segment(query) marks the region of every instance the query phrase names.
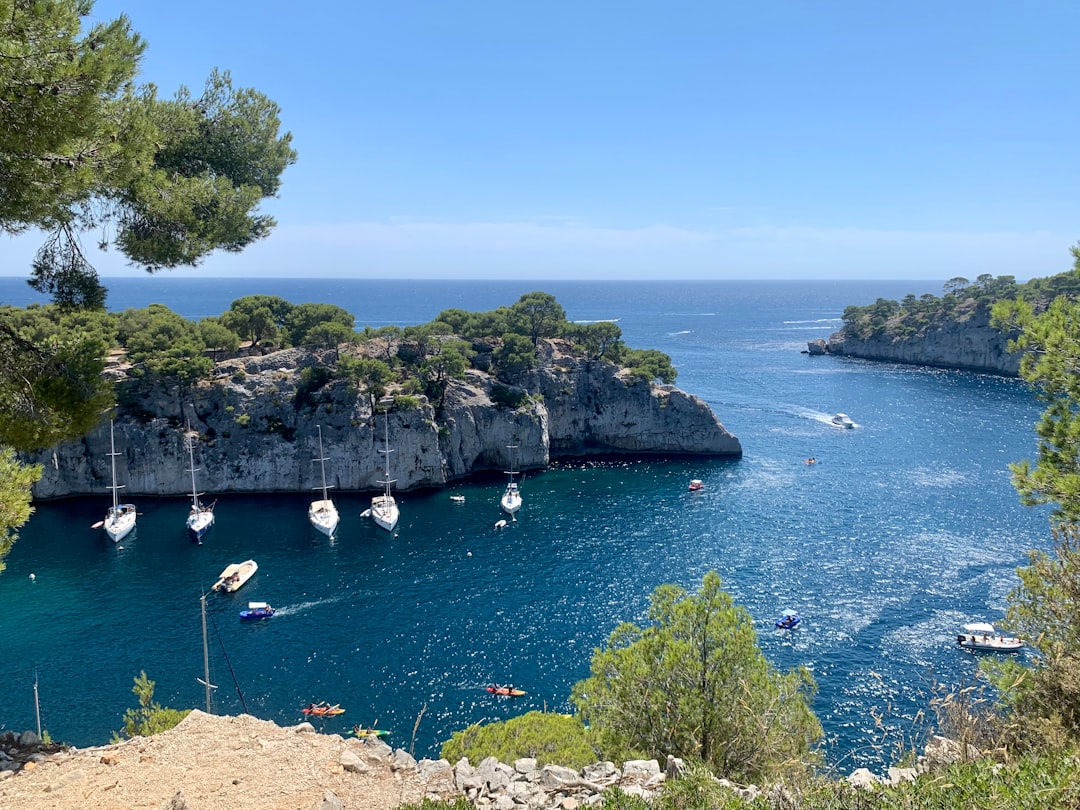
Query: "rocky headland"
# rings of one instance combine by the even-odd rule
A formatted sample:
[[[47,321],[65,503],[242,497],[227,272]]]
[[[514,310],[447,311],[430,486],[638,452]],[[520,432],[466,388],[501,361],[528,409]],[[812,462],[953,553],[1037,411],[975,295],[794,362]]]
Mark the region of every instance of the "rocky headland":
[[[812,341],[807,345],[810,355],[832,354],[862,359],[975,371],[1014,377],[1019,375],[1020,355],[1008,352],[1007,344],[1010,336],[991,326],[989,308],[982,306],[963,308],[955,317],[940,318],[916,331],[888,327],[865,336],[846,326],[826,339]]]
[[[519,471],[546,467],[552,459],[596,455],[665,456],[695,455],[739,457],[743,453],[738,438],[726,430],[705,402],[672,386],[649,383],[606,361],[583,359],[553,340],[542,342],[540,368],[526,373],[514,388],[526,395],[516,408],[497,403],[493,389],[506,388],[487,372],[473,368],[461,379],[450,380],[438,409],[424,397],[394,397],[392,390],[377,403],[346,380],[333,378],[314,390],[303,378],[304,369],[332,364],[334,353],[295,348],[218,362],[211,378],[190,386],[134,384],[119,362],[113,370],[122,397],[115,424],[118,473],[126,495],[176,496],[191,493],[190,464],[185,442],[188,426],[198,437],[195,451],[199,488],[211,493],[309,491],[319,485],[318,429],[321,425],[328,483],[343,490],[376,490],[383,475],[384,420],[392,455],[392,475],[399,490],[442,486],[484,471],[504,471],[509,463],[507,445],[515,445],[513,464]],[[33,489],[36,500],[106,492],[110,482],[109,425],[106,421],[89,434],[27,458],[43,466],[43,476]]]

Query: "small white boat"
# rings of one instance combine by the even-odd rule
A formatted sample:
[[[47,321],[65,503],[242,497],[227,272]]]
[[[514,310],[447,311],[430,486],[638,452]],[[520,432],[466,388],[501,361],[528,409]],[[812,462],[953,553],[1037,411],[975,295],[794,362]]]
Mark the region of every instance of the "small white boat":
[[[137,516],[135,505],[128,503],[124,504],[118,503],[118,492],[124,485],[117,485],[116,466],[116,458],[119,454],[115,449],[114,423],[110,421],[110,454],[112,483],[110,487],[112,494],[112,505],[107,511],[106,516],[102,524],[107,535],[116,544],[125,537],[135,528]]]
[[[500,505],[503,511],[512,516],[522,507],[522,499],[518,485],[514,479],[513,451],[518,446],[514,445],[508,445],[510,460],[508,475],[508,482],[505,490],[500,499]]]
[[[189,424],[189,432],[186,438],[186,442],[188,446],[192,487],[192,505],[186,521],[186,525],[193,538],[197,543],[202,544],[202,538],[213,525],[215,520],[214,511],[214,504],[207,506],[203,505],[199,499],[200,495],[206,493],[198,493],[195,473],[200,469],[195,467],[194,458],[194,452],[195,434],[191,433]]]
[[[321,429],[321,425],[318,425],[319,458],[316,460],[320,463],[322,486],[322,499],[313,501],[309,507],[309,520],[316,529],[326,535],[332,537],[339,523],[339,515],[335,505],[328,496],[325,469],[325,463],[328,459],[324,456]]]
[[[395,482],[390,476],[389,454],[393,452],[388,446],[388,418],[384,423],[384,449],[378,451],[385,455],[385,478],[378,483],[384,484],[385,489],[383,494],[376,496],[372,499],[370,513],[376,524],[387,531],[393,531],[399,519],[399,509],[394,498],[391,493],[391,484]]]
[[[461,495],[451,495],[450,500],[456,503],[461,503],[465,502],[465,496]]]
[[[831,422],[836,426],[849,429],[857,426],[850,417],[843,413],[837,413],[832,417]]]
[[[222,571],[218,579],[212,587],[214,591],[234,592],[244,585],[258,569],[257,563],[253,560],[248,560],[243,562],[231,564]]]
[[[688,486],[688,491],[700,491],[704,489],[704,482],[700,479],[692,479]]]
[[[964,625],[965,632],[957,636],[957,644],[965,649],[986,651],[1009,652],[1019,651],[1023,646],[1023,642],[1018,638],[1006,636],[998,632],[992,624],[983,622],[977,622]]]

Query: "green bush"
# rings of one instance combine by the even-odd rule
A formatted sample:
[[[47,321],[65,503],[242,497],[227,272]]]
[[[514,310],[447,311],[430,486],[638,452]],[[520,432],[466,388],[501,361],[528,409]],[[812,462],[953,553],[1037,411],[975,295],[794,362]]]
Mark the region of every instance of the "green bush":
[[[590,733],[579,720],[569,715],[533,711],[506,721],[484,725],[476,724],[456,733],[442,747],[441,756],[454,763],[465,757],[475,764],[492,755],[506,764],[523,757],[536,758],[539,766],[556,764],[577,769],[596,762],[599,758],[590,741]]]
[[[153,701],[155,682],[147,678],[145,671],[141,671],[139,676],[135,677],[132,691],[139,699],[139,707],[126,710],[123,718],[124,726],[123,733],[130,738],[137,736],[148,736],[166,731],[176,726],[189,714],[191,710],[179,710],[161,706]]]

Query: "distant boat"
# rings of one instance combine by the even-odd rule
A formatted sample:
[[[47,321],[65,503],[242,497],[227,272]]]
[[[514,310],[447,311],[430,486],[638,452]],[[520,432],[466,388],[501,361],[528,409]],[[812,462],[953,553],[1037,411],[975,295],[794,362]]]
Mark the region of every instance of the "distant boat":
[[[692,479],[688,486],[688,491],[699,491],[704,489],[704,482],[700,479]]]
[[[957,635],[957,644],[963,648],[979,651],[1010,652],[1017,652],[1023,647],[1023,643],[1020,639],[1003,635],[990,623],[978,622],[964,625],[965,633]]]
[[[843,413],[837,413],[832,417],[831,422],[836,426],[849,429],[856,427],[856,425],[849,416]]]
[[[312,716],[335,716],[344,713],[345,709],[340,707],[339,704],[329,705],[324,702],[313,703],[301,709],[302,713]]]
[[[388,416],[384,423],[384,449],[378,451],[385,456],[385,478],[379,482],[386,486],[383,494],[376,496],[372,499],[370,513],[376,524],[388,531],[393,531],[399,520],[399,510],[391,491],[391,484],[395,482],[390,476],[390,468],[389,455],[394,451],[389,448],[388,439]]]
[[[508,483],[504,492],[500,499],[500,505],[503,511],[512,516],[522,507],[522,499],[518,485],[514,479],[514,467],[513,450],[518,447],[515,445],[508,445],[509,457]]]
[[[791,610],[787,610],[782,615],[775,623],[775,627],[779,629],[793,629],[800,624],[802,620],[800,615],[795,611]]]
[[[450,498],[451,501],[457,503],[461,503],[465,502],[465,495],[451,495]]]
[[[511,685],[504,686],[499,684],[495,684],[486,688],[489,693],[504,696],[522,696],[527,693],[523,690],[516,688]]]
[[[313,501],[309,507],[309,521],[319,531],[328,536],[332,536],[339,523],[339,514],[334,504],[328,497],[325,469],[325,463],[328,459],[324,456],[321,429],[321,425],[318,425],[319,458],[315,459],[320,463],[322,486],[322,499]]]
[[[275,610],[267,602],[248,602],[248,608],[239,612],[239,616],[241,620],[258,620],[271,617],[275,614]]]
[[[247,582],[258,569],[257,563],[253,560],[248,560],[243,562],[231,564],[222,571],[218,579],[212,587],[214,591],[234,592]]]
[[[186,441],[189,452],[190,469],[192,488],[192,506],[186,521],[186,525],[193,538],[201,545],[204,534],[213,526],[215,520],[214,505],[205,506],[200,503],[199,496],[205,493],[198,493],[195,473],[200,469],[195,467],[194,454],[195,434],[191,432],[189,424],[189,431],[186,437]]]
[[[113,542],[117,543],[125,537],[135,528],[137,515],[135,505],[128,503],[122,504],[118,503],[118,492],[124,485],[117,485],[116,464],[116,458],[119,454],[115,449],[114,423],[110,420],[110,443],[111,477],[112,505],[107,511],[106,516],[102,524],[106,533]]]
[[[346,733],[361,739],[374,739],[383,737],[389,735],[390,731],[383,729],[372,728],[355,725]]]

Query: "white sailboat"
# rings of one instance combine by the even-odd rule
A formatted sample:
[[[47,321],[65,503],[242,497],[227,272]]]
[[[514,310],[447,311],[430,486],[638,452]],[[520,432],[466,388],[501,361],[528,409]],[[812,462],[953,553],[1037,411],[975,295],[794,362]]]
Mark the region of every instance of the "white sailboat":
[[[522,499],[518,485],[514,479],[513,450],[518,447],[515,445],[508,445],[510,460],[509,470],[507,471],[508,477],[508,482],[505,490],[500,500],[500,505],[503,511],[512,516],[522,507]]]
[[[333,502],[328,497],[328,486],[326,482],[325,465],[326,458],[323,452],[321,425],[318,425],[319,456],[317,460],[320,464],[321,472],[321,481],[322,499],[313,501],[309,507],[309,521],[319,531],[328,536],[332,536],[339,523],[339,514]]]
[[[372,517],[377,525],[388,531],[393,531],[399,519],[399,510],[395,500],[391,493],[391,484],[395,482],[390,476],[390,469],[389,454],[393,452],[389,447],[388,440],[388,418],[384,423],[384,449],[378,451],[385,456],[385,477],[381,482],[385,487],[384,493],[373,498],[370,511]]]
[[[118,498],[118,490],[124,486],[117,484],[116,473],[116,458],[119,454],[115,449],[114,423],[110,420],[110,445],[111,475],[112,505],[107,511],[106,516],[102,524],[107,534],[114,543],[118,543],[134,529],[136,524],[136,509],[134,505],[129,503],[121,504]]]
[[[213,510],[216,502],[206,506],[201,503],[199,498],[202,493],[198,492],[195,473],[201,468],[195,468],[194,455],[195,434],[190,429],[189,424],[186,442],[188,447],[192,488],[192,505],[186,521],[186,525],[194,540],[200,544],[204,535],[213,526],[215,519]]]

